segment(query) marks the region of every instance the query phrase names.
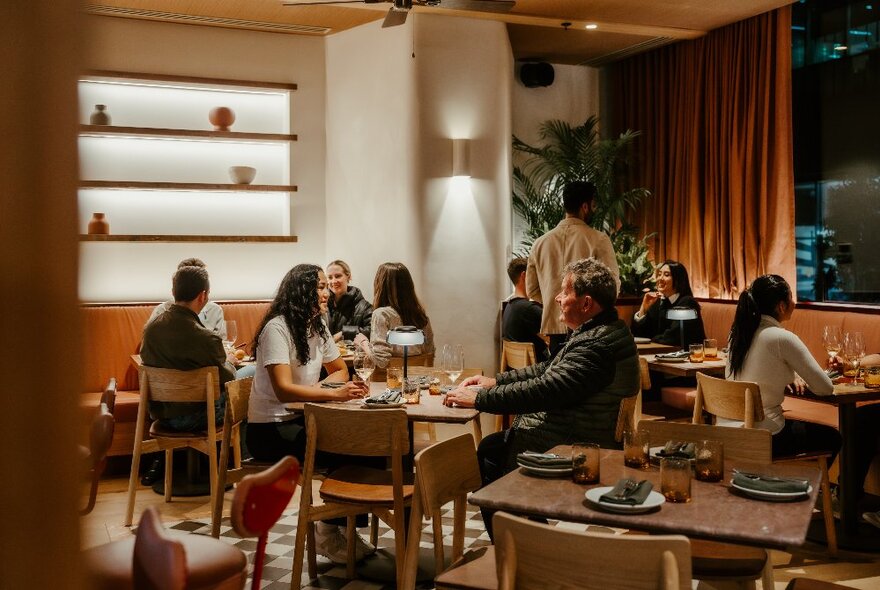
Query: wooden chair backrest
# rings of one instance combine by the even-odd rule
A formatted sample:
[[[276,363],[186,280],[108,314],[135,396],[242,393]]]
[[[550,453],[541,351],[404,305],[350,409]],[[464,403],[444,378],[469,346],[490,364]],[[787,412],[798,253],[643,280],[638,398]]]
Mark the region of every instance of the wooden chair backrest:
[[[502,372],[511,369],[517,369],[536,364],[536,356],[533,342],[519,342],[504,340],[502,343],[502,348],[499,366],[499,371]]]
[[[138,526],[133,553],[133,586],[135,590],[183,590],[186,586],[186,558],[183,544],[166,535],[155,507],[149,507],[143,512]]]
[[[402,409],[383,409],[367,410],[308,403],[303,406],[308,429],[316,432],[315,441],[317,451],[359,456],[381,456],[392,457],[409,451],[409,437],[406,411]]]
[[[767,464],[771,462],[772,454],[772,436],[768,430],[739,428],[709,425],[659,421],[644,421],[639,424],[639,430],[647,433],[652,447],[662,446],[669,441],[680,441],[695,442],[705,440],[716,440],[723,444],[725,460],[740,460]]]
[[[115,421],[114,417],[106,403],[101,402],[98,409],[98,412],[92,422],[90,433],[90,458],[93,468],[103,461],[112,443],[115,427]]]
[[[691,590],[691,551],[688,539],[680,535],[636,536],[572,531],[537,523],[498,511],[493,518],[496,547],[496,566],[500,590],[513,589],[522,590],[556,588],[576,588],[586,590],[605,590],[613,588],[625,588],[629,590]]]
[[[226,425],[231,426],[239,423],[243,420],[247,418],[249,399],[252,387],[253,377],[244,378],[232,381],[226,383],[225,388],[227,396]]]
[[[714,377],[701,373],[697,373],[697,391],[692,421],[695,425],[702,423],[703,410],[714,416],[732,420],[743,421],[746,428],[753,428],[755,423],[765,420],[760,390],[757,383],[741,381],[732,381]]]
[[[233,498],[230,517],[232,526],[236,533],[243,537],[259,537],[269,532],[288,505],[295,492],[300,473],[299,462],[293,456],[287,456],[270,468],[260,472],[245,476],[238,484]]]
[[[647,358],[643,356],[639,356],[640,385],[642,392],[650,390],[652,386],[649,367]]]
[[[117,381],[115,377],[111,377],[106,385],[101,397],[100,402],[106,404],[108,409],[111,414],[114,414],[115,410],[115,403],[117,391]]]
[[[482,484],[473,437],[469,434],[464,434],[430,446],[415,455],[416,478],[424,512],[431,515],[445,504],[468,492],[472,492],[480,488]]]
[[[640,402],[641,391],[636,395],[621,399],[619,410],[615,431],[615,439],[618,443],[622,441],[624,431],[634,429],[638,423],[638,418]]]
[[[214,400],[219,399],[220,393],[219,371],[217,367],[207,367],[186,371],[142,366],[141,395],[148,394],[148,400],[166,402],[197,402],[209,400],[212,407]]]

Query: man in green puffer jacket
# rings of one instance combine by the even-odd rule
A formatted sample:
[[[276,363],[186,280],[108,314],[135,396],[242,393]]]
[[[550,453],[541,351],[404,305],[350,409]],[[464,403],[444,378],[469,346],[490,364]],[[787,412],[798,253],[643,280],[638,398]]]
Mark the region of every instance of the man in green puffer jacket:
[[[447,394],[445,405],[474,407],[482,412],[518,414],[510,430],[489,435],[480,443],[478,454],[484,485],[499,478],[514,468],[517,453],[527,451],[543,452],[557,445],[578,442],[593,442],[607,448],[620,448],[614,437],[621,399],[638,394],[639,370],[637,349],[629,329],[618,316],[615,308],[616,284],[609,268],[592,257],[567,264],[563,271],[562,289],[555,299],[560,308],[561,321],[573,331],[565,345],[553,359],[528,367],[499,374],[496,378],[476,376],[467,379],[456,389]]]

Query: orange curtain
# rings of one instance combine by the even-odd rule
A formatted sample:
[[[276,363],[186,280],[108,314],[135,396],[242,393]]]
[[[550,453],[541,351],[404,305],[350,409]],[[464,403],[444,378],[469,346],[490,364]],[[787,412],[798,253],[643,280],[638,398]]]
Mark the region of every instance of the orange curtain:
[[[699,40],[683,42],[622,61],[609,68],[612,129],[642,130],[633,159],[634,181],[654,192],[645,204],[637,221],[645,233],[655,232],[654,260],[674,259],[686,264],[696,295],[723,298],[737,297],[753,278],[768,273],[780,274],[795,285],[794,197],[792,153],[790,7],[786,7],[713,31]]]

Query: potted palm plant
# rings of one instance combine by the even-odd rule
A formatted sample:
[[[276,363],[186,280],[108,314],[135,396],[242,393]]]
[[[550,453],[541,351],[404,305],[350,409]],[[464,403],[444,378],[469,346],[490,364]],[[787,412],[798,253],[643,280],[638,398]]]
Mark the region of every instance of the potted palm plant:
[[[518,249],[518,254],[527,256],[535,239],[555,226],[565,216],[562,201],[562,188],[571,181],[586,180],[596,184],[598,194],[589,222],[591,226],[609,235],[615,250],[620,271],[622,293],[637,294],[646,280],[652,276],[653,270],[646,241],[650,236],[638,237],[637,229],[627,218],[651,192],[645,188],[626,188],[627,149],[641,132],[628,130],[615,139],[599,139],[597,117],[591,116],[583,124],[575,126],[561,120],[548,120],[540,125],[541,145],[530,145],[513,136],[513,147],[518,164],[513,167],[513,208],[527,223],[526,234]]]

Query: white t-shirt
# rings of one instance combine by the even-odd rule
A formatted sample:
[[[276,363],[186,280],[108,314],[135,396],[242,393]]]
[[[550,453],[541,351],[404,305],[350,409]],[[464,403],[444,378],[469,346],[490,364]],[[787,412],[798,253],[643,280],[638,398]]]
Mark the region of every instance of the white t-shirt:
[[[760,389],[765,416],[765,420],[755,424],[755,428],[763,428],[775,434],[783,429],[785,422],[782,407],[786,386],[794,381],[796,374],[804,379],[811,391],[817,395],[827,395],[833,393],[833,384],[828,376],[812,356],[801,340],[793,333],[783,328],[777,320],[770,316],[762,315],[758,329],[746,354],[741,371],[735,376],[731,376],[729,364],[726,369],[726,378],[757,383]],[[717,418],[717,425],[742,427],[742,422]]]
[[[284,402],[279,401],[275,393],[266,366],[279,364],[290,366],[293,383],[300,385],[314,385],[319,382],[322,365],[336,359],[340,356],[338,348],[330,335],[325,342],[319,335],[311,334],[308,339],[310,361],[304,365],[297,359],[296,348],[284,319],[278,315],[269,321],[259,336],[257,349],[256,368],[248,410],[248,421],[255,423],[282,422],[290,419],[295,415],[284,407]]]

